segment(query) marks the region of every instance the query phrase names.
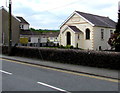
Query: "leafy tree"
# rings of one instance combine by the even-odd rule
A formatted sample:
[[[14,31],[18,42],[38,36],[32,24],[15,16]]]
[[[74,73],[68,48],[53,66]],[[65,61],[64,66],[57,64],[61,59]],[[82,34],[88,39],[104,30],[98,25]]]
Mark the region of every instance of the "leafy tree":
[[[35,31],[35,29],[34,28],[30,28],[31,31]]]
[[[116,32],[115,30],[114,34],[112,34],[108,41],[108,44],[112,47],[110,48],[115,48],[115,51],[120,52],[120,11],[119,9],[118,18],[118,22],[116,26]]]

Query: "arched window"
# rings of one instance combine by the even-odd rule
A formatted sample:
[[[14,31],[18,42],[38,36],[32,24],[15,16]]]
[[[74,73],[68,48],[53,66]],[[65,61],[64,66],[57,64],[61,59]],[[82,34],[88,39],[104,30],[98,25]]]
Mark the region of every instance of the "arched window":
[[[90,39],[90,30],[88,29],[86,29],[86,39]]]

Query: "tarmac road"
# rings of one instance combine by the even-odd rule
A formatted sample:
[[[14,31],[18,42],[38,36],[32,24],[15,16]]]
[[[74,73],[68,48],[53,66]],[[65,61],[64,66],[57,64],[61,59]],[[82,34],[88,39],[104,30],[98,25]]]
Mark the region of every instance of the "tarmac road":
[[[34,65],[25,63],[20,63],[16,61],[12,61],[4,59],[1,59],[0,60],[2,60],[2,68],[0,71],[2,74],[2,91],[53,91],[51,92],[56,91],[62,93],[74,93],[74,91],[79,91],[78,93],[80,93],[80,91],[113,91],[118,91],[118,80],[111,79],[107,78],[102,78],[98,76],[94,76],[85,74],[78,73],[67,71],[56,69],[51,68],[47,67]]]

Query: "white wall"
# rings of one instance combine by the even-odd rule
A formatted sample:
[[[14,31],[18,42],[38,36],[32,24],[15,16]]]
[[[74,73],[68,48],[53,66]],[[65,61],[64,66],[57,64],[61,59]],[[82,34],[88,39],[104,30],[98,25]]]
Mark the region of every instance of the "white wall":
[[[25,24],[21,23],[20,27],[22,28],[20,29],[28,30],[29,28],[29,24]]]
[[[31,37],[31,43],[38,43],[38,41],[39,37]]]
[[[92,25],[85,21],[84,19],[80,18],[80,15],[79,17],[76,13],[75,15],[73,15],[71,19],[66,22],[66,24],[64,24],[61,28],[59,37],[60,39],[60,44],[64,46],[66,46],[66,37],[65,32],[69,31],[67,30],[69,29],[65,30],[65,29],[68,25],[75,26],[81,30],[83,32],[79,34],[80,35],[80,39],[78,40],[78,34],[76,34],[72,32],[71,31],[72,35],[71,40],[72,40],[72,44],[75,48],[78,42],[78,46],[79,48],[88,49],[93,49],[93,29]],[[90,40],[86,40],[85,37],[85,32],[87,28],[89,28],[91,33],[90,34],[90,38],[91,36]],[[61,32],[66,31],[63,33]],[[61,35],[61,39],[60,37]]]
[[[41,43],[47,43],[47,38],[45,38],[41,37],[40,42]]]
[[[90,23],[89,23],[85,20],[76,14],[75,14],[71,17],[72,18],[68,20],[60,29],[59,39],[60,43],[58,44],[65,46],[66,46],[66,35],[67,31],[71,33],[72,37],[71,35],[71,42],[72,40],[71,45],[73,45],[75,48],[78,42],[78,47],[83,49],[98,50],[99,50],[99,47],[100,45],[103,50],[108,49],[110,49],[110,47],[107,42],[108,42],[108,41],[110,37],[110,30],[116,31],[114,30],[116,29],[101,27],[94,27],[94,25],[93,25]],[[65,29],[70,25],[71,26],[75,26],[81,30],[82,32],[83,33],[79,33],[80,37],[80,39],[78,39],[78,33],[75,33],[69,29]],[[90,31],[90,40],[86,40],[86,32],[85,34],[87,27]],[[104,29],[104,40],[101,40],[101,29]]]
[[[116,31],[115,30],[115,29],[110,28],[98,27],[94,27],[94,38],[93,42],[94,46],[94,50],[99,50],[99,46],[101,46],[102,50],[109,49],[110,49],[110,47],[107,42],[108,42],[108,41],[110,37],[110,30]],[[104,38],[102,41],[101,36],[101,29],[104,29]]]

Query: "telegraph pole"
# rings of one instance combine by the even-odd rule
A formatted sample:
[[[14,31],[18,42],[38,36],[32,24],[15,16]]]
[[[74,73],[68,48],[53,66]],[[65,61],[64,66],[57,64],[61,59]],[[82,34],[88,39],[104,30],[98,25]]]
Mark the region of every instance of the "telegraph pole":
[[[11,52],[12,46],[12,15],[11,11],[12,9],[11,8],[12,2],[13,1],[9,0],[9,39],[8,43],[9,41],[8,48],[8,55],[11,55],[12,50]]]

